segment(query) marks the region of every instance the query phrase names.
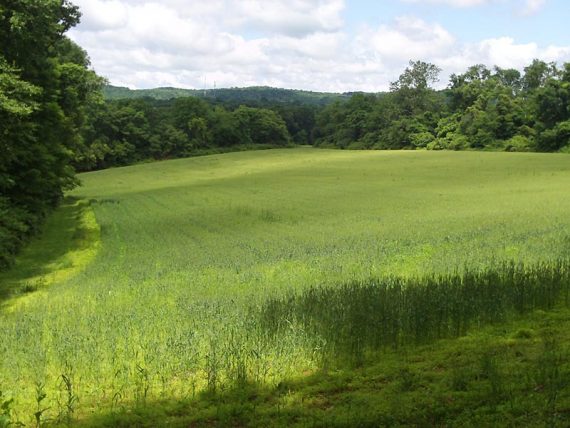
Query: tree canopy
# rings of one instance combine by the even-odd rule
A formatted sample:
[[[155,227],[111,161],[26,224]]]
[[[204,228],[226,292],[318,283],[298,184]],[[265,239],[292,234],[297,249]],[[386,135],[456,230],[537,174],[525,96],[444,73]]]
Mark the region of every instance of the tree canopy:
[[[517,151],[547,151],[570,150],[568,131],[570,127],[570,63],[558,68],[556,64],[535,60],[522,73],[516,69],[490,68],[480,64],[468,68],[464,74],[451,74],[448,89],[437,91],[430,86],[438,81],[439,69],[436,65],[412,60],[398,80],[392,83],[390,93],[381,95],[357,96],[345,103],[336,103],[325,107],[317,117],[314,133],[316,145],[344,148],[411,149],[423,148],[432,149],[483,149]]]
[[[35,230],[47,211],[61,200],[64,190],[72,188],[77,183],[71,163],[74,151],[81,143],[81,128],[86,121],[86,105],[98,96],[102,80],[92,71],[88,69],[89,61],[85,52],[63,34],[79,22],[80,14],[78,8],[66,0],[5,0],[0,7],[0,121],[2,128],[0,135],[0,235],[0,267],[8,264],[12,256],[29,234]]]

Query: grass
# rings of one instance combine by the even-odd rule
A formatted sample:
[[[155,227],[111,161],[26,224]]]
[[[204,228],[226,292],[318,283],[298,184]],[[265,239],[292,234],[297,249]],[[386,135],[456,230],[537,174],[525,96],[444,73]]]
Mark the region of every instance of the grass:
[[[175,400],[159,399],[138,407],[118,408],[111,412],[100,413],[80,423],[81,427],[150,427],[166,425],[176,427],[247,426],[256,427],[279,426],[296,427],[313,426],[317,427],[440,426],[459,427],[500,426],[565,427],[570,419],[570,365],[568,361],[570,337],[570,310],[563,309],[546,312],[538,311],[525,319],[479,330],[460,339],[443,340],[434,345],[416,347],[412,349],[383,353],[380,358],[369,358],[361,367],[339,368],[300,375],[271,386],[250,384],[228,389],[215,395],[205,392],[195,397]]]
[[[342,286],[309,288],[286,298],[269,298],[260,313],[258,324],[269,332],[270,336],[279,342],[293,327],[312,337],[327,365],[341,360],[345,364],[360,365],[367,353],[388,348],[398,349],[404,346],[423,344],[450,337],[460,337],[481,326],[503,322],[539,309],[544,310],[554,309],[559,303],[569,307],[570,281],[570,261],[553,263],[541,263],[530,267],[513,263],[490,267],[482,271],[404,279],[396,278],[372,279],[364,283],[353,282]]]
[[[7,272],[0,273],[0,304],[10,298],[9,303],[4,303],[2,310],[14,310],[9,307],[22,300],[17,297],[33,292],[43,290],[46,286],[63,282],[86,267],[95,256],[99,248],[99,228],[93,211],[85,202],[71,197],[67,197],[56,212],[48,218],[42,232],[32,244],[25,248],[19,256],[15,267]]]
[[[125,426],[146,419],[161,423],[161,415],[183,425],[194,420],[198,425],[228,422],[258,424],[282,411],[284,423],[325,425],[341,414],[349,422],[361,412],[363,425],[377,416],[362,412],[371,406],[379,406],[376,422],[391,412],[380,404],[401,399],[408,414],[385,423],[413,424],[413,404],[417,412],[430,408],[429,393],[422,400],[415,384],[429,384],[424,366],[411,360],[416,354],[440,360],[450,368],[454,350],[468,343],[464,339],[445,339],[409,352],[409,365],[401,365],[402,351],[364,352],[360,365],[323,364],[326,334],[292,321],[277,341],[262,322],[261,316],[271,302],[301,301],[310,290],[338,293],[340,303],[344,284],[380,282],[393,277],[403,281],[482,271],[510,259],[531,268],[566,258],[570,248],[570,164],[566,155],[525,153],[348,152],[306,149],[234,153],[147,164],[82,174],[83,186],[69,195],[84,202],[82,213],[95,213],[101,242],[73,275],[65,274],[54,260],[64,260],[77,243],[64,206],[47,226],[45,244],[35,243],[14,270],[2,277],[2,289],[12,289],[51,273],[50,287],[32,288],[0,312],[0,389],[9,404],[11,418],[29,424],[111,424],[126,421]],[[489,351],[489,359],[476,351],[473,361],[466,357],[466,371],[445,369],[458,394],[466,393],[474,421],[501,420],[499,410],[478,415],[479,388],[488,385],[500,405],[505,396],[503,385],[489,386],[482,375],[473,376],[470,370],[483,365],[490,379],[507,369],[491,354],[499,351],[504,340],[478,329],[463,332]],[[539,357],[544,341],[541,324],[523,327],[526,318],[506,317],[528,355],[520,373]],[[357,377],[353,390],[342,391],[340,403],[326,404],[331,392],[328,383],[346,387],[348,377]],[[395,372],[381,393],[366,386],[367,378]],[[560,409],[568,409],[563,388],[553,388],[556,405],[548,417],[560,417]],[[563,330],[553,327],[558,348],[551,353],[566,352]],[[470,420],[457,409],[448,414],[453,420]],[[62,251],[44,251],[48,242],[57,242]],[[567,309],[554,305],[567,326]],[[322,394],[311,392],[312,383],[324,385]],[[563,378],[565,365],[557,375],[542,373],[544,378]],[[98,243],[98,231],[82,241]],[[516,384],[513,388],[523,396],[527,386]],[[28,266],[46,266],[33,274]],[[287,397],[290,381],[295,397]],[[536,422],[535,404],[529,418]],[[549,312],[544,317],[554,318],[558,312]]]

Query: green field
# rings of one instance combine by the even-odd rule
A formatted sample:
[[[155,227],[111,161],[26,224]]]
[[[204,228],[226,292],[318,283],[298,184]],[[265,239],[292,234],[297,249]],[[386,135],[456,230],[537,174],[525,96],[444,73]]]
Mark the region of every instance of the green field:
[[[11,418],[34,426],[36,419],[60,423],[88,422],[93,414],[127,414],[125,409],[148,408],[162,400],[195,400],[203,390],[221,397],[238,384],[278,389],[293,379],[309,379],[326,366],[340,370],[341,362],[320,352],[327,344],[296,317],[277,336],[262,323],[269,299],[280,302],[309,290],[339,289],[343,284],[395,277],[411,281],[420,277],[477,271],[509,261],[535,265],[565,258],[570,250],[570,158],[563,154],[397,151],[389,152],[318,150],[307,148],[235,153],[153,163],[81,174],[82,186],[74,191],[48,222],[45,233],[24,252],[14,269],[0,276],[1,303],[0,388],[4,397],[13,397]],[[397,358],[388,352],[386,373],[393,373]],[[216,412],[207,410],[205,419],[216,420]],[[376,354],[367,352],[363,359],[370,362]],[[296,399],[285,396],[284,408]],[[568,323],[568,312],[561,312],[562,321]]]

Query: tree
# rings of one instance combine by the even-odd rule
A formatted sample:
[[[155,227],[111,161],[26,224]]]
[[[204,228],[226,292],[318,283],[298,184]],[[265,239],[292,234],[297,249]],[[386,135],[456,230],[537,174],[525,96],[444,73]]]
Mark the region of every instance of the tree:
[[[528,92],[531,92],[541,87],[543,87],[548,79],[557,75],[557,68],[555,62],[547,63],[538,59],[534,59],[530,65],[524,68],[524,75],[522,82],[523,89]]]
[[[101,81],[91,72],[87,70],[88,59],[63,33],[79,22],[80,15],[77,7],[66,0],[4,0],[0,8],[0,121],[4,128],[0,136],[2,155],[0,162],[0,188],[1,192],[0,229],[21,220],[22,226],[13,234],[3,235],[5,239],[0,238],[0,264],[5,264],[12,252],[21,245],[26,235],[35,230],[47,211],[59,202],[64,190],[72,188],[77,183],[71,163],[74,149],[81,144],[79,129],[85,121],[83,106],[92,92],[97,91]]]
[[[241,106],[233,112],[233,113],[242,134],[241,139],[242,144],[287,145],[290,141],[290,136],[288,132],[284,120],[273,111],[266,109],[261,109]]]
[[[403,89],[422,91],[429,89],[431,84],[438,82],[441,69],[435,65],[421,61],[410,61],[404,72],[400,75],[398,80],[391,83],[390,89],[393,91],[397,91]]]

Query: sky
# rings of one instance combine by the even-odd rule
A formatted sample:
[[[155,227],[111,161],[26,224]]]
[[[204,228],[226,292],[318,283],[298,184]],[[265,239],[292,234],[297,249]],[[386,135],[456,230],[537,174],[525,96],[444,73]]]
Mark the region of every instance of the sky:
[[[375,92],[388,90],[391,81],[395,81],[412,59],[434,63],[441,68],[439,88],[447,86],[450,74],[463,72],[473,64],[522,69],[536,58],[549,62],[570,62],[570,0],[227,0],[72,0],[82,11],[82,22],[68,35],[88,52],[94,69],[112,84],[136,89],[162,87],[197,88],[265,86],[332,92],[366,91]]]

